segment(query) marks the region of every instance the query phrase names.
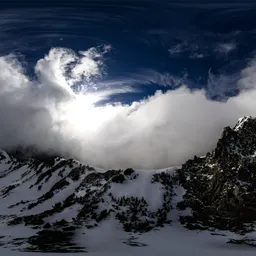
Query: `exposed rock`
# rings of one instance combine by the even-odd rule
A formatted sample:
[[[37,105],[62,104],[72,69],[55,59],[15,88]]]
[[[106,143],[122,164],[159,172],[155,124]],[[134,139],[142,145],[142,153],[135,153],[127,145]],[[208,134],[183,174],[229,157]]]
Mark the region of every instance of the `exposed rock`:
[[[27,251],[48,252],[56,252],[60,253],[75,252],[86,252],[85,248],[79,246],[74,243],[72,237],[73,239],[74,232],[72,231],[65,231],[65,232],[58,230],[43,230],[38,232],[36,236],[33,236],[28,239],[28,243],[31,245],[25,250]]]
[[[198,227],[199,224],[201,228],[212,227],[236,231],[251,230],[245,223],[256,221],[256,193],[255,189],[256,181],[256,120],[249,117],[240,120],[233,130],[229,127],[225,128],[215,150],[204,157],[187,161],[179,171],[181,179],[180,181],[186,190],[184,197],[184,201],[177,205],[182,211],[188,207],[192,209],[192,216],[181,216],[181,222],[185,224],[190,228]]]

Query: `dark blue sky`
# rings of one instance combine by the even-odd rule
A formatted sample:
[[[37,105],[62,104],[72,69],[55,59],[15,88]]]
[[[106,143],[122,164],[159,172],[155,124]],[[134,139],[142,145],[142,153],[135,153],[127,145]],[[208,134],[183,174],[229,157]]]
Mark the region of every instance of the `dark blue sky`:
[[[223,1],[152,1],[148,0],[126,1],[95,0],[91,1],[72,1],[60,3],[56,1],[0,1],[0,54],[4,55],[13,52],[23,55],[28,63],[28,72],[31,76],[35,62],[49,52],[50,47],[66,47],[78,51],[105,44],[111,44],[112,50],[106,57],[107,74],[102,80],[107,81],[124,81],[132,78],[133,82],[129,86],[139,88],[138,93],[130,93],[112,96],[111,101],[119,101],[126,103],[141,99],[160,89],[164,91],[179,87],[183,82],[192,89],[205,88],[211,98],[221,100],[237,92],[236,83],[240,71],[255,54],[256,36],[256,3],[248,1]]]

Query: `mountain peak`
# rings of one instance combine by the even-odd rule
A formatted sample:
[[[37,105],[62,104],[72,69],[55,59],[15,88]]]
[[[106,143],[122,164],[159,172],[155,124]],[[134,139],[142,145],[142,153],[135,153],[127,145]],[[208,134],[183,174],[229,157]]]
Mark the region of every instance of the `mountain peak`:
[[[216,148],[213,152],[214,157],[221,162],[225,161],[236,164],[238,159],[246,157],[251,157],[255,155],[256,149],[256,118],[252,118],[251,116],[246,116],[239,119],[237,123],[232,130],[229,126],[224,128],[221,138],[218,140]]]
[[[245,124],[246,123],[251,121],[252,120],[253,120],[252,116],[245,116],[240,118],[239,118],[237,123],[233,129],[234,131],[238,131],[242,129],[243,129],[243,128]]]

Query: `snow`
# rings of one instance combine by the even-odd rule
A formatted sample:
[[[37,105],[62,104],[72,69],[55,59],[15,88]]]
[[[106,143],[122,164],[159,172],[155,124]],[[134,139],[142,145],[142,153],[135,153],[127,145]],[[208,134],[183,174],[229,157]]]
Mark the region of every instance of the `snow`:
[[[117,198],[124,196],[127,197],[134,197],[143,198],[143,196],[148,203],[149,201],[149,210],[151,211],[155,211],[162,206],[162,201],[160,200],[162,197],[163,191],[161,188],[161,184],[159,183],[151,183],[152,176],[149,173],[143,172],[139,174],[139,176],[134,180],[128,180],[126,184],[117,184],[115,183],[111,184],[111,187],[109,191],[110,192]]]
[[[182,186],[177,185],[173,188],[175,194],[172,199],[173,208],[168,216],[173,222],[162,228],[158,228],[146,233],[142,233],[124,232],[122,225],[115,219],[113,215],[109,215],[106,220],[101,221],[98,226],[92,229],[82,227],[76,231],[75,241],[79,246],[83,246],[88,251],[89,255],[102,256],[107,256],[132,255],[136,256],[143,255],[151,256],[159,255],[163,256],[176,255],[181,256],[186,255],[233,256],[244,255],[246,256],[255,255],[255,248],[251,246],[228,244],[229,239],[256,238],[256,233],[254,232],[242,236],[231,232],[217,231],[190,231],[185,229],[179,222],[179,216],[184,215],[188,215],[192,212],[189,208],[181,212],[175,207],[178,202],[182,201],[184,195],[186,191]],[[35,184],[38,177],[28,170],[26,165],[0,179],[0,188],[4,187],[8,184],[20,184],[12,192],[14,196],[9,196],[5,198],[1,198],[0,211],[0,236],[5,236],[0,242],[12,240],[14,238],[22,238],[34,235],[39,231],[23,225],[11,226],[7,226],[7,218],[2,214],[17,214],[22,206],[11,209],[6,207],[21,200],[34,200],[50,189],[54,184],[62,178],[67,176],[72,169],[66,168],[61,178],[58,174],[58,171],[53,173],[51,177],[39,192],[36,185],[29,190],[30,185]],[[149,210],[155,211],[162,206],[163,189],[160,182],[151,183],[153,173],[167,172],[171,174],[179,167],[172,168],[157,170],[135,170],[136,179],[128,179],[124,184],[112,183],[109,190],[115,197],[132,196],[141,198],[144,197],[149,204]],[[37,212],[51,208],[54,203],[63,201],[70,194],[76,192],[76,196],[84,196],[86,191],[82,189],[76,190],[81,181],[91,172],[87,172],[81,176],[77,182],[67,178],[70,184],[62,190],[57,192],[52,198],[26,212],[26,214]],[[68,208],[45,219],[46,222],[53,222],[63,219],[69,221],[76,216],[83,205],[75,204]],[[8,245],[9,248],[0,247],[0,255],[13,256],[36,256],[47,255],[44,253],[22,252],[14,251],[12,246]],[[8,169],[10,165],[2,161],[0,172],[1,173]],[[48,253],[49,256],[60,255],[59,253]],[[71,256],[78,255],[78,253],[66,253]],[[139,246],[132,246],[128,243],[132,243]],[[95,171],[103,172],[102,168]],[[93,185],[90,189],[94,189]]]
[[[135,170],[135,173],[139,175],[134,180],[129,180],[124,184],[119,184],[115,183],[111,184],[110,192],[112,193],[114,197],[119,198],[124,196],[127,197],[133,197],[144,198],[149,204],[148,209],[151,211],[155,211],[162,206],[162,201],[164,190],[163,192],[162,186],[159,182],[151,183],[152,177],[153,174],[159,172],[166,172],[173,173],[176,168],[168,168],[170,169],[152,170]]]
[[[73,193],[80,184],[83,179],[89,174],[89,172],[80,176],[79,180],[75,181],[69,178],[66,178],[66,180],[70,183],[66,187],[61,190],[57,191],[57,193],[55,193],[53,197],[47,200],[42,203],[38,204],[36,207],[32,208],[29,212],[29,214],[36,214],[41,212],[47,210],[51,209],[55,204],[59,202],[63,202],[67,197]],[[66,215],[69,219],[73,219],[72,218],[77,211],[83,207],[80,204],[80,208],[78,206],[74,207],[72,211],[71,210],[69,215],[66,210],[62,213],[59,214],[65,216]],[[58,219],[60,218],[55,216],[53,219]]]
[[[68,208],[67,208],[60,212],[44,219],[46,223],[52,223],[64,219],[69,222],[70,221],[77,216],[78,212],[82,209],[83,206],[80,204],[75,204]]]
[[[15,208],[11,209],[7,207],[18,202],[22,200],[32,200],[38,197],[38,193],[31,193],[28,187],[32,184],[31,181],[33,182],[33,180],[30,181],[30,182],[22,183],[22,180],[21,175],[26,171],[27,167],[23,166],[4,177],[4,178],[0,179],[0,185],[1,191],[8,183],[8,186],[13,184],[16,183],[17,185],[17,180],[20,180],[19,185],[20,183],[20,185],[13,189],[10,193],[15,193],[15,196],[8,196],[3,198],[2,196],[0,206],[1,214],[16,214],[18,208]]]
[[[234,131],[237,131],[242,128],[245,123],[253,117],[250,116],[245,116],[240,118],[239,117],[238,122],[234,128]]]
[[[77,241],[84,245],[88,251],[90,255],[100,256],[125,255],[132,255],[136,256],[145,255],[151,256],[160,255],[167,256],[172,255],[185,256],[189,255],[230,256],[238,256],[242,255],[247,256],[255,255],[255,248],[247,246],[228,244],[227,242],[231,238],[238,238],[241,236],[234,235],[228,232],[218,232],[213,235],[208,231],[203,231],[199,232],[186,230],[177,222],[170,226],[157,230],[142,234],[125,233],[120,229],[118,229],[114,220],[108,220],[100,226],[94,229],[86,231],[81,229],[81,235],[77,237]],[[0,248],[0,255],[15,256],[39,256],[44,255],[55,256],[61,254],[55,253],[31,253],[10,251],[10,249],[6,249]],[[132,241],[145,246],[141,247],[133,247],[126,244],[127,241]],[[76,253],[69,253],[66,255],[80,255]]]

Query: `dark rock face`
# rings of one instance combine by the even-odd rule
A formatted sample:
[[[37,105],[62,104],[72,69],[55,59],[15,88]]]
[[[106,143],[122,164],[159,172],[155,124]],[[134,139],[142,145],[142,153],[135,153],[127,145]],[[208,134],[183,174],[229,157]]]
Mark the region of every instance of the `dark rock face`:
[[[48,252],[68,253],[69,252],[86,252],[85,248],[79,246],[74,242],[72,240],[74,235],[74,231],[63,231],[64,227],[62,230],[43,230],[38,232],[37,235],[33,236],[28,239],[28,243],[31,245],[25,250],[27,251]]]
[[[250,117],[246,117],[238,121],[240,122],[232,129],[229,127],[225,128],[215,150],[204,157],[187,161],[179,171],[180,181],[186,190],[184,197],[184,201],[179,203],[178,207],[183,210],[188,207],[192,209],[192,216],[181,216],[181,222],[191,228],[207,228],[211,227],[221,229],[226,229],[234,231],[239,231],[250,230],[250,223],[256,220],[256,124],[256,120]]]
[[[34,146],[29,146],[25,147],[21,146],[18,146],[14,148],[10,148],[6,149],[6,153],[7,152],[15,158],[20,161],[25,161],[31,158],[35,159],[41,162],[45,162],[52,163],[54,162],[54,158],[58,156],[53,152],[52,151],[44,152],[40,151]]]

